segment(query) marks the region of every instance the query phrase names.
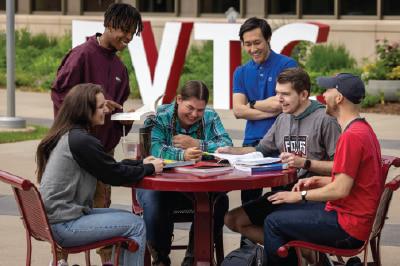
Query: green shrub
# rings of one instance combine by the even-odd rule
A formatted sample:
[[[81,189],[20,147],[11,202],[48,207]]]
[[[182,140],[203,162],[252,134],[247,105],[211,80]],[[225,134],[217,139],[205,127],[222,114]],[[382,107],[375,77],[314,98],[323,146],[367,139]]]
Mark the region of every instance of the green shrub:
[[[307,57],[305,64],[305,68],[310,71],[318,71],[323,73],[327,73],[333,70],[346,69],[351,69],[355,67],[356,63],[355,59],[351,57],[343,45],[336,46],[329,44],[327,45],[315,45],[311,47],[310,53]]]
[[[179,82],[179,88],[185,83],[190,80],[200,80],[204,82],[210,91],[210,99],[212,99],[213,83],[213,45],[211,41],[207,41],[202,45],[197,46],[193,45],[189,50],[187,55]]]
[[[376,51],[378,58],[374,63],[366,63],[363,68],[363,73],[362,78],[366,81],[373,79],[374,80],[400,80],[400,44],[395,42],[391,43],[390,44],[387,40],[379,41],[379,39],[376,43]]]
[[[362,101],[361,103],[361,107],[365,108],[369,107],[373,107],[374,106],[380,102],[380,96],[376,95],[371,95],[367,93],[365,97]]]
[[[48,90],[55,77],[57,69],[63,57],[71,47],[71,37],[69,33],[62,37],[50,37],[44,34],[33,35],[25,29],[16,31],[15,36],[15,47],[16,51],[15,62],[15,79],[16,86],[24,86],[39,90]],[[5,86],[6,82],[5,78],[6,72],[6,53],[5,49],[6,45],[5,34],[3,31],[0,35],[0,86]]]
[[[310,52],[311,47],[315,44],[312,43],[307,41],[300,41],[293,49],[291,55],[292,58],[298,63],[300,67],[305,68],[305,63],[306,65],[307,58]]]
[[[333,45],[331,44],[327,45],[315,44],[306,41],[302,41],[294,47],[291,55],[299,64],[302,67],[308,72],[311,80],[311,94],[321,94],[324,90],[317,85],[316,82],[317,77],[324,76],[332,76],[338,73],[346,72],[347,73],[351,73],[357,75],[361,75],[361,70],[356,66],[356,62],[354,58],[350,56],[350,55],[343,45]]]

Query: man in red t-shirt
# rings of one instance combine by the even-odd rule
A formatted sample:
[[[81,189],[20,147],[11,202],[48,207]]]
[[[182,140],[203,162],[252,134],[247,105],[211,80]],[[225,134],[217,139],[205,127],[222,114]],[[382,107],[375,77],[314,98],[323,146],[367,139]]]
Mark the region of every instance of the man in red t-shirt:
[[[279,258],[276,253],[279,247],[292,240],[300,240],[340,248],[351,249],[361,247],[368,238],[371,230],[381,194],[384,188],[384,178],[381,173],[381,156],[379,143],[375,134],[370,126],[359,114],[359,109],[358,105],[365,94],[364,84],[359,77],[346,73],[342,73],[332,77],[321,77],[317,79],[318,86],[326,88],[324,95],[327,106],[326,112],[337,118],[342,130],[342,134],[337,143],[331,176],[315,176],[310,178],[302,179],[296,184],[291,192],[278,192],[269,196],[269,214],[264,222],[264,242],[267,265],[297,265],[296,253],[291,249],[287,258]]]

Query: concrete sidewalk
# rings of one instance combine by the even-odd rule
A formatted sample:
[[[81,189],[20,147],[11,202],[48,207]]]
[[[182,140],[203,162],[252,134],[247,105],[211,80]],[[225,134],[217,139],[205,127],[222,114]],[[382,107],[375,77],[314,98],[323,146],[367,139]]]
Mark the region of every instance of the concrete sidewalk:
[[[14,266],[24,265],[26,251],[25,232],[17,211],[11,189],[6,185],[0,182],[0,266]],[[35,181],[35,153],[39,140],[7,144],[0,144],[0,169],[31,179]],[[53,116],[51,99],[49,93],[16,92],[16,116],[24,117],[29,124],[51,125]],[[382,154],[400,156],[400,116],[372,114],[363,114],[372,125],[380,141],[382,149]],[[400,193],[395,193],[389,214],[383,234],[382,247],[383,265],[400,265],[400,260],[396,256],[400,251]],[[224,125],[238,147],[241,143],[245,121],[235,119],[231,111],[218,110]],[[32,265],[48,265],[50,258],[50,248],[47,244],[34,241]],[[129,189],[113,187],[112,203],[117,207],[129,209],[131,202]],[[226,230],[224,236],[224,245],[226,254],[239,246],[239,235]],[[175,241],[181,243],[187,243],[187,236],[188,224],[179,226],[175,233]],[[240,205],[240,192],[229,192],[230,209]],[[0,89],[0,116],[6,115],[6,91]],[[179,265],[185,251],[173,251],[171,255],[172,259],[172,265]],[[84,255],[75,255],[70,257],[70,266],[74,263],[84,266]],[[130,134],[137,138],[137,133],[142,121],[136,121]],[[129,100],[126,108],[132,107],[137,108],[141,106],[141,102],[137,100],[133,101]],[[390,170],[389,179],[400,173],[400,169]],[[117,145],[116,152],[117,160],[122,158],[121,147]],[[99,257],[92,254],[93,264],[100,265]]]

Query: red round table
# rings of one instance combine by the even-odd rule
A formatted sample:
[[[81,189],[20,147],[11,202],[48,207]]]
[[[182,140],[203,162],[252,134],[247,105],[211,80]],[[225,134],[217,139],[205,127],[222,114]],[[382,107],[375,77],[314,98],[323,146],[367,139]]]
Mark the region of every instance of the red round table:
[[[272,187],[284,185],[294,182],[297,178],[296,169],[287,169],[289,170],[267,172],[255,175],[251,175],[242,171],[234,170],[231,172],[214,176],[200,177],[189,174],[177,173],[173,171],[160,174],[153,176],[147,176],[141,181],[134,186],[138,188],[163,191],[192,192],[194,196],[194,218],[196,222],[194,224],[194,239],[195,265],[214,265],[213,232],[212,228],[213,224],[213,208],[215,199],[209,196],[209,192],[226,192],[236,190],[243,190],[260,188],[265,187]]]

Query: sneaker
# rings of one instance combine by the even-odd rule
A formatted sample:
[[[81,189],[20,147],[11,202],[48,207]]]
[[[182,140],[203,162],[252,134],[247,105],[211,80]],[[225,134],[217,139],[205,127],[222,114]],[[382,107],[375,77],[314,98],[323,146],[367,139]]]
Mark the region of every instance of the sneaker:
[[[59,260],[58,259],[57,266],[68,266],[68,263],[63,259]],[[49,264],[49,266],[53,266],[53,260],[51,260]]]

